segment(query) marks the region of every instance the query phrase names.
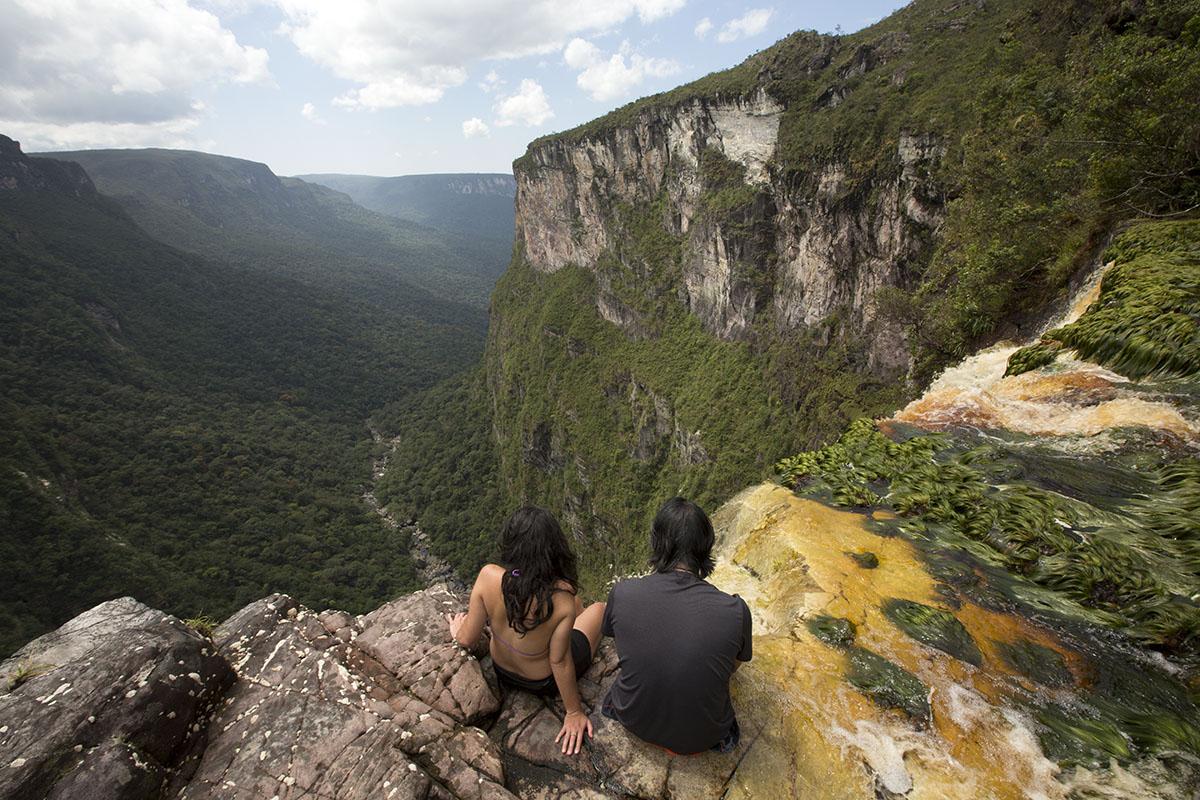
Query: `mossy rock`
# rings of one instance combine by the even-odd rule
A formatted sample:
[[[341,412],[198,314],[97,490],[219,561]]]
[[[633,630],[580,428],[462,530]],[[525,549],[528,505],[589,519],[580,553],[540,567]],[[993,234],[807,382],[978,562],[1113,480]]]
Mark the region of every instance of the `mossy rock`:
[[[1113,721],[1086,717],[1060,706],[1050,705],[1037,712],[1036,719],[1040,724],[1039,739],[1046,756],[1063,766],[1078,765],[1098,766],[1107,764],[1111,757],[1126,762],[1132,755],[1129,740]]]
[[[1053,363],[1056,359],[1062,348],[1060,343],[1048,340],[1045,340],[1023,347],[1012,354],[1008,360],[1005,376],[1019,375],[1037,368]]]
[[[994,645],[1001,658],[1011,667],[1032,680],[1046,687],[1066,687],[1072,685],[1074,681],[1073,676],[1061,654],[1047,647],[1028,641],[1009,642],[995,641]]]
[[[836,647],[845,647],[853,644],[856,634],[856,627],[854,623],[847,619],[824,615],[819,615],[808,620],[806,624],[810,632],[817,638],[826,644]]]
[[[867,551],[853,552],[848,553],[851,559],[855,561],[858,566],[865,569],[874,569],[878,567],[880,563],[878,557],[875,553]]]
[[[847,679],[857,689],[883,707],[900,709],[917,722],[927,725],[931,715],[927,687],[911,673],[880,655],[859,647],[852,647],[848,653]]]
[[[910,637],[928,646],[938,649],[975,666],[981,666],[982,654],[973,639],[956,617],[949,612],[909,600],[893,599],[884,604],[884,613],[894,624]]]

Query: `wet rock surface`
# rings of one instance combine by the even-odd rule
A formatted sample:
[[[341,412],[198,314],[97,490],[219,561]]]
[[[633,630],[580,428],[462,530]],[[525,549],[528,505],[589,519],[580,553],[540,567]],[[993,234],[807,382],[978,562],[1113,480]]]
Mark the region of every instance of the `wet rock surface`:
[[[616,673],[615,653],[607,640],[580,684],[596,733],[579,756],[564,756],[554,741],[564,715],[560,701],[501,688],[483,648],[473,653],[449,642],[445,614],[464,610],[463,598],[441,585],[400,598],[361,618],[338,611],[314,612],[279,594],[253,603],[222,624],[208,640],[176,619],[126,598],[101,605],[25,647],[0,669],[0,798],[62,797],[287,800],[298,798],[443,798],[479,800],[510,798],[693,798],[721,796],[755,732],[744,731],[742,752],[678,758],[636,739],[599,713],[599,703]]]

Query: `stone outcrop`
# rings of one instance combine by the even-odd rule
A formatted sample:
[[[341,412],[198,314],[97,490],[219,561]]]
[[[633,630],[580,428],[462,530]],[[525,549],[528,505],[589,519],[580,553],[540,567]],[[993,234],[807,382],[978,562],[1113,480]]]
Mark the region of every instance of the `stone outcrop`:
[[[398,599],[361,618],[335,611],[316,613],[279,594],[250,604],[217,628],[210,640],[174,618],[126,598],[103,604],[26,646],[0,667],[6,690],[0,697],[0,798],[181,798],[185,800],[406,799],[501,800],[505,798],[687,798],[720,796],[741,754],[676,758],[635,739],[598,713],[597,705],[615,674],[616,656],[607,644],[580,686],[597,734],[580,756],[564,757],[553,741],[564,715],[560,702],[500,688],[485,650],[469,653],[449,640],[445,614],[464,610],[463,599],[441,585]]]
[[[124,597],[97,607],[25,646],[0,667],[0,689],[8,690],[0,698],[0,798],[157,797],[172,783],[186,776],[207,738],[209,717],[235,673],[213,644],[176,619]]]

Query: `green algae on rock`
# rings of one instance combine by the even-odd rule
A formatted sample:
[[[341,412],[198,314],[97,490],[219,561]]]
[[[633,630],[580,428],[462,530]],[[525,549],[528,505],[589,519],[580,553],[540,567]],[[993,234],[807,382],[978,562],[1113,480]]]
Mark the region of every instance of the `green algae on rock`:
[[[1017,583],[1029,580],[1066,600],[1084,616],[1084,608],[1097,611],[1090,619],[1121,629],[1126,635],[1173,652],[1192,653],[1200,642],[1200,608],[1193,599],[1200,591],[1200,542],[1195,523],[1200,505],[1200,464],[1194,458],[1177,462],[1147,476],[1114,463],[1098,464],[1096,469],[1062,470],[1062,458],[1038,459],[1030,448],[959,439],[945,434],[917,435],[898,442],[884,435],[871,420],[856,420],[835,443],[783,460],[776,466],[782,480],[802,493],[844,507],[881,507],[899,514],[896,530],[929,544],[929,557],[948,567],[953,583],[969,586],[976,581],[952,562],[932,554],[937,548],[961,549],[988,564],[1006,569]],[[1075,486],[1099,470],[1116,495],[1099,507],[1086,489]],[[1034,482],[1045,460],[1055,477],[1043,487]]]
[[[1061,343],[1044,339],[1036,343],[1019,349],[1009,358],[1005,376],[1018,375],[1045,366],[1054,362],[1063,348]]]
[[[853,622],[847,619],[820,614],[807,621],[807,628],[814,636],[830,646],[843,647],[851,645],[854,641],[856,634],[856,627]]]
[[[1015,670],[1041,685],[1049,687],[1066,687],[1072,685],[1074,679],[1061,654],[1049,648],[1034,642],[1026,641],[1013,642],[993,641],[992,645],[1003,661]]]
[[[946,652],[962,661],[978,667],[982,662],[982,654],[973,639],[956,617],[947,611],[909,600],[891,599],[884,606],[884,614],[907,635],[923,644]]]
[[[878,557],[875,553],[866,551],[860,552],[852,552],[848,554],[862,569],[876,569],[879,565],[879,561]]]
[[[921,725],[930,721],[929,689],[911,673],[882,656],[860,647],[852,647],[847,650],[847,680],[855,687],[881,706],[900,709]]]

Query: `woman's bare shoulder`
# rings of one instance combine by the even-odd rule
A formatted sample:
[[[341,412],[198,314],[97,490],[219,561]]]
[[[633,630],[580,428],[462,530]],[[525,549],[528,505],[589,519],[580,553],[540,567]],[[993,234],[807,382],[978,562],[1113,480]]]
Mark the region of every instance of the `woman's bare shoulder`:
[[[501,579],[505,571],[503,567],[495,564],[485,564],[481,569],[476,580],[476,586],[482,589],[494,589],[500,587]]]

